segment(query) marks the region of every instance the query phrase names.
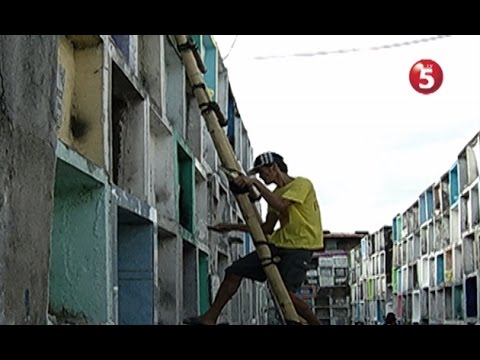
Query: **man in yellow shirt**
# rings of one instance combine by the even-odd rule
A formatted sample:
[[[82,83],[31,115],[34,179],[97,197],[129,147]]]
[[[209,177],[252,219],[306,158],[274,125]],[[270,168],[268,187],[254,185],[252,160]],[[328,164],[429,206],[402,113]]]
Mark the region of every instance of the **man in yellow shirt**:
[[[268,204],[267,216],[262,228],[268,240],[272,258],[277,257],[281,259],[277,266],[297,312],[303,318],[311,325],[320,325],[319,321],[314,314],[307,303],[296,293],[305,280],[307,267],[312,258],[313,251],[323,249],[323,232],[320,211],[314,187],[309,179],[302,177],[293,177],[288,174],[288,168],[281,156],[273,152],[267,152],[260,155],[255,159],[254,168],[249,171],[249,175],[258,174],[264,183],[255,177],[241,176],[235,179],[235,184],[240,187],[246,187],[254,185]],[[237,291],[244,277],[258,281],[266,281],[266,275],[255,251],[233,262],[226,270],[226,275],[221,285],[210,309],[201,316],[188,319],[184,322],[192,324],[214,325],[223,308],[226,304]],[[209,228],[220,233],[232,231],[249,231],[247,224],[218,224]],[[276,183],[277,187],[272,193],[264,184]],[[273,230],[279,220],[280,228]]]

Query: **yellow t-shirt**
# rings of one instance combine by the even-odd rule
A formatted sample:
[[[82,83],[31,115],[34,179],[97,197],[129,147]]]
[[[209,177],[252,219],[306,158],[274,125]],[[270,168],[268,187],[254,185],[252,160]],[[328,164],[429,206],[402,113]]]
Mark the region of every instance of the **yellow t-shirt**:
[[[269,240],[278,247],[285,248],[293,248],[318,250],[323,248],[323,233],[320,210],[314,187],[309,179],[301,177],[297,177],[285,186],[276,188],[273,192],[283,198],[294,202],[287,208],[285,216],[270,206],[268,208],[268,212],[274,212],[278,217],[280,221],[280,228],[271,235]]]

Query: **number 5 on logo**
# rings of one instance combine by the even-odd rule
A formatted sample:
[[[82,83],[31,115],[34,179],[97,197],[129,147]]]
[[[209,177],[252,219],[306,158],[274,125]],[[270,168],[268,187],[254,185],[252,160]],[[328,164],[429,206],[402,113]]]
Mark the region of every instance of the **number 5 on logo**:
[[[428,59],[422,59],[415,63],[410,70],[409,78],[412,87],[418,92],[425,95],[433,93],[439,89],[443,81],[443,72],[440,66],[435,61]]]

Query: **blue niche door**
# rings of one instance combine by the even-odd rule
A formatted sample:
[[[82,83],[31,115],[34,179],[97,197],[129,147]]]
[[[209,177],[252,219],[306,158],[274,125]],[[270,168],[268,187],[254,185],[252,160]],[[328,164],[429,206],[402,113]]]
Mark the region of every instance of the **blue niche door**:
[[[154,324],[154,284],[153,253],[154,249],[153,238],[153,223],[119,207],[118,214],[118,283],[119,287],[118,296],[118,317],[120,325],[139,324]]]

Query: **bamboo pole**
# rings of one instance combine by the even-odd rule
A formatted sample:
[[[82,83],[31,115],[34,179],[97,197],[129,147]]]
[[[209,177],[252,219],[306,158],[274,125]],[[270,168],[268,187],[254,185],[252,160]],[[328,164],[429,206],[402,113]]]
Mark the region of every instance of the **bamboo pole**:
[[[287,324],[299,324],[300,320],[296,312],[289,294],[286,288],[276,265],[271,260],[271,253],[269,248],[266,244],[266,238],[261,225],[261,219],[257,210],[250,200],[247,194],[236,194],[235,196],[247,225],[256,244],[256,250],[264,268],[267,279],[277,300],[282,313]],[[244,173],[223,129],[219,124],[219,120],[214,110],[205,110],[201,112],[205,119],[207,127],[217,151],[223,166],[228,169],[237,171],[238,175]],[[180,50],[183,61],[186,68],[188,78],[193,89],[195,97],[202,111],[202,104],[206,104],[210,103],[210,98],[206,90],[203,75],[199,67],[195,58],[194,50],[187,46],[188,40],[187,35],[175,35],[176,42]]]

